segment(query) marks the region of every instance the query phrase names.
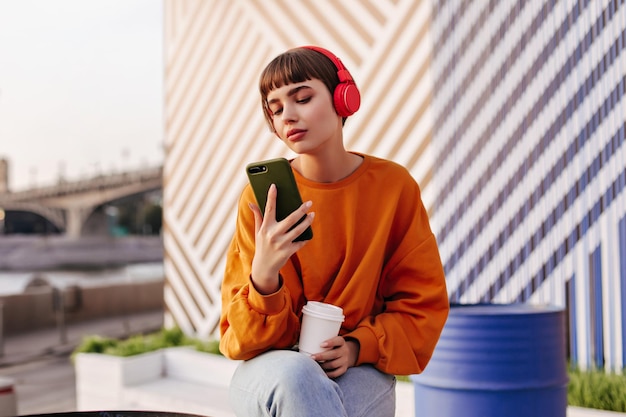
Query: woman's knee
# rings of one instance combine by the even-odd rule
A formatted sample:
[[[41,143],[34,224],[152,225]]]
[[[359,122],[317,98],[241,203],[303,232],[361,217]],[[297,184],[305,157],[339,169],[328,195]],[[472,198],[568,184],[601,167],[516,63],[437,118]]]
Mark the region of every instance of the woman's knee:
[[[276,352],[269,353],[270,360],[267,362],[268,370],[271,374],[270,381],[282,384],[286,383],[291,386],[297,386],[319,380],[324,381],[328,378],[317,362],[300,353],[292,351],[281,351],[280,353]]]
[[[231,385],[242,387],[246,386],[255,391],[261,390],[290,389],[296,390],[317,383],[327,384],[330,380],[319,365],[308,357],[300,353],[292,351],[270,351],[240,364],[233,377]]]
[[[248,415],[273,415],[273,410],[280,409],[291,409],[296,410],[300,407],[311,408],[313,404],[325,403],[329,401],[339,407],[342,402],[343,395],[335,382],[329,378],[317,363],[301,353],[290,351],[272,351],[240,364],[231,382],[231,401],[238,407],[244,407],[249,410],[256,409],[255,413],[248,412]],[[241,401],[250,403],[245,405]]]

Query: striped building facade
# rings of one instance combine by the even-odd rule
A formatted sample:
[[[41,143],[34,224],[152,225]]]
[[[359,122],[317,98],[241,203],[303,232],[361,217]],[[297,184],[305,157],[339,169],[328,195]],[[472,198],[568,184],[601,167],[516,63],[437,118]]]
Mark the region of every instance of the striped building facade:
[[[349,119],[344,130],[347,148],[391,159],[406,166],[420,184],[444,262],[451,302],[480,302],[552,304],[567,308],[569,348],[572,361],[582,366],[621,370],[626,362],[626,150],[624,145],[626,125],[626,6],[623,0],[439,0],[300,0],[165,0],[166,88],[166,157],[164,170],[166,305],[166,323],[180,325],[186,332],[208,337],[216,334],[220,308],[220,289],[225,253],[234,228],[237,199],[246,181],[244,167],[248,162],[278,156],[291,156],[267,129],[259,106],[257,83],[260,71],[274,56],[288,48],[304,44],[320,44],[339,55],[359,85],[363,98],[361,110]]]

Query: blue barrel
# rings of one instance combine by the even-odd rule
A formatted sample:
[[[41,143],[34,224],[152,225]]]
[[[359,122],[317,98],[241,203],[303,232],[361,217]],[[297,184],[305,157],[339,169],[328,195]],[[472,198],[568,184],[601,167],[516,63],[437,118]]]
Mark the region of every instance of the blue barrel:
[[[563,309],[549,306],[536,306],[525,304],[477,304],[451,306],[450,314],[430,362],[422,374],[410,376],[414,387],[416,417],[535,417],[539,416],[566,417],[568,379],[566,359],[565,316]]]

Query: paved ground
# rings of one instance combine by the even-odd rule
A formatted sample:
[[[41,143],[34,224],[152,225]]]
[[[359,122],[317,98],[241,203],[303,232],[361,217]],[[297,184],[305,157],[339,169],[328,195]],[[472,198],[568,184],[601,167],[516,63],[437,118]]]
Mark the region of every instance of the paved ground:
[[[17,399],[17,413],[23,415],[76,411],[75,382],[74,370],[69,355],[85,336],[97,334],[104,336],[123,337],[132,334],[149,332],[158,329],[162,326],[163,314],[162,310],[122,317],[115,317],[68,325],[66,331],[66,343],[62,343],[60,333],[56,328],[35,331],[23,334],[6,336],[0,350],[0,376],[11,378]]]

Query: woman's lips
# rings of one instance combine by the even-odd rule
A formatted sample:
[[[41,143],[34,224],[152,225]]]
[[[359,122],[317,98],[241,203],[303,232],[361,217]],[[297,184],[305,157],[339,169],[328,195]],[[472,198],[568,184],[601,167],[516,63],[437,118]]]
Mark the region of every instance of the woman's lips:
[[[287,138],[289,141],[294,142],[299,140],[306,134],[306,130],[298,129],[293,129],[287,132]]]

